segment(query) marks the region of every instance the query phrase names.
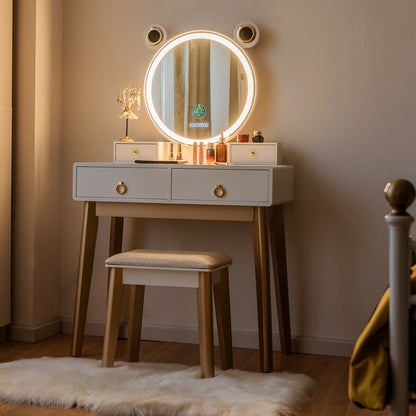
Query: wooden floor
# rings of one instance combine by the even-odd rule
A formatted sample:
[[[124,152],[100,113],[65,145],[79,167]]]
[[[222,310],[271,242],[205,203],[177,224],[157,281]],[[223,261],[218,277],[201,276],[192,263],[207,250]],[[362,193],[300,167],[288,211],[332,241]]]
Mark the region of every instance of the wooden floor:
[[[275,351],[274,355],[275,371],[285,371],[308,374],[317,382],[316,390],[310,401],[299,415],[303,416],[388,416],[388,410],[377,412],[360,409],[347,400],[348,358],[300,354],[293,354],[287,357]],[[58,357],[70,355],[71,336],[61,335],[33,344],[18,342],[6,342],[0,345],[0,362],[4,362],[24,358],[32,358],[44,356]],[[197,345],[189,344],[143,341],[141,352],[140,361],[159,362],[172,362],[193,365],[199,364],[199,351]],[[91,416],[97,414],[77,409],[67,409],[44,408],[36,406],[21,406],[0,402],[0,416]],[[250,371],[258,371],[259,365],[259,355],[257,351],[250,349],[234,348],[234,367]],[[83,353],[84,357],[100,359],[102,351],[102,338],[88,336],[85,340]],[[121,340],[116,359],[123,360],[127,341]],[[416,416],[416,405],[411,404],[409,415]],[[218,365],[218,355],[216,361]]]

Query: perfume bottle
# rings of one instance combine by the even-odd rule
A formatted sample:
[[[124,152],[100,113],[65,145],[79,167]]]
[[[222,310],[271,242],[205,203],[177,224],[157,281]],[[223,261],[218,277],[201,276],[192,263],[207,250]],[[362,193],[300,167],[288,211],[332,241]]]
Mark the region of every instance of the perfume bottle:
[[[181,143],[178,143],[177,148],[177,158],[175,159],[179,160],[183,160],[182,153],[182,148]]]
[[[169,147],[168,160],[174,160],[173,147],[173,143],[169,143]]]
[[[204,162],[204,143],[201,141],[199,144],[199,164],[203,164]]]
[[[221,135],[219,141],[216,146],[215,152],[216,154],[216,162],[221,163],[226,163],[227,161],[227,147],[224,141],[224,138],[222,134]]]
[[[207,162],[209,165],[215,164],[215,149],[213,143],[208,143],[206,156]]]
[[[252,142],[259,143],[260,143],[264,142],[264,138],[261,131],[254,131],[253,133]]]
[[[193,144],[193,164],[197,164],[198,162],[198,145],[196,141],[194,141]]]

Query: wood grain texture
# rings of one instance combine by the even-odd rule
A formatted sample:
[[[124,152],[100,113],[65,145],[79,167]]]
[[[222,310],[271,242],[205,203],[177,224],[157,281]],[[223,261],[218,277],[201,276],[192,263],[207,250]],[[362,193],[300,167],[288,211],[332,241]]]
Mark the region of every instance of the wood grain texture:
[[[312,377],[316,381],[317,386],[311,399],[298,416],[389,416],[388,409],[377,412],[358,408],[348,400],[347,393],[348,371],[349,358],[317,355],[298,354],[284,355],[279,352],[273,352],[274,371],[287,371],[306,374]],[[60,335],[35,343],[28,343],[8,341],[0,345],[0,363],[24,358],[35,358],[45,356],[58,357],[71,355],[71,335]],[[159,362],[169,362],[190,365],[199,365],[199,346],[195,344],[172,343],[149,341],[142,341],[140,353],[140,361]],[[73,409],[44,408],[37,406],[23,406],[0,402],[0,416],[96,416],[96,413]],[[259,371],[259,352],[253,349],[233,348],[234,368],[250,371]],[[88,358],[101,359],[103,337],[85,336],[83,355]],[[119,340],[116,360],[126,360],[127,352],[127,340]],[[220,366],[220,355],[217,346],[215,352],[215,365]],[[409,416],[416,416],[416,404],[410,404]]]

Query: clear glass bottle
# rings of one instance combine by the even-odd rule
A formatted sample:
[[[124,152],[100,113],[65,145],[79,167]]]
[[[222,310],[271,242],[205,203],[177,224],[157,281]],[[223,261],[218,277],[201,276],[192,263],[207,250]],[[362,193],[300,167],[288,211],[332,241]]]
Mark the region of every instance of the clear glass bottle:
[[[223,135],[221,133],[221,136],[218,143],[217,143],[215,151],[216,155],[216,162],[221,163],[226,163],[227,161],[227,145],[225,144]]]
[[[214,164],[215,164],[215,149],[213,143],[208,143],[206,156],[207,164],[211,165]]]
[[[169,143],[169,149],[168,160],[174,160],[173,145],[173,143]]]
[[[175,159],[179,160],[183,160],[182,153],[182,148],[181,143],[178,143],[177,148],[177,158]]]
[[[264,142],[264,138],[261,131],[254,131],[253,133],[252,142],[259,143],[260,143]]]

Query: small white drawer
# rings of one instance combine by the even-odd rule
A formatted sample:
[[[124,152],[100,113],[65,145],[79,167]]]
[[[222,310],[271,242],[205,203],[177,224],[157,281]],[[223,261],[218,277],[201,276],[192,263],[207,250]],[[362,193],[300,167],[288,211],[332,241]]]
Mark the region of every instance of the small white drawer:
[[[135,160],[162,160],[167,159],[169,143],[165,142],[122,142],[118,141],[113,143],[113,162],[120,163],[134,163]]]
[[[130,201],[141,200],[165,200],[169,199],[170,193],[170,186],[169,169],[161,167],[149,167],[143,168],[136,166],[127,167],[115,166],[79,166],[75,166],[74,187],[74,199],[79,200],[105,200],[109,201],[114,200],[126,200]]]
[[[185,168],[187,169],[172,169],[172,201],[193,201],[196,203],[204,202],[209,203],[214,202],[220,204],[234,203],[245,204],[249,204],[253,201],[266,203],[269,199],[269,171],[265,169],[250,170],[238,169]]]
[[[235,165],[275,165],[282,164],[282,143],[228,143],[228,160],[230,164]]]

